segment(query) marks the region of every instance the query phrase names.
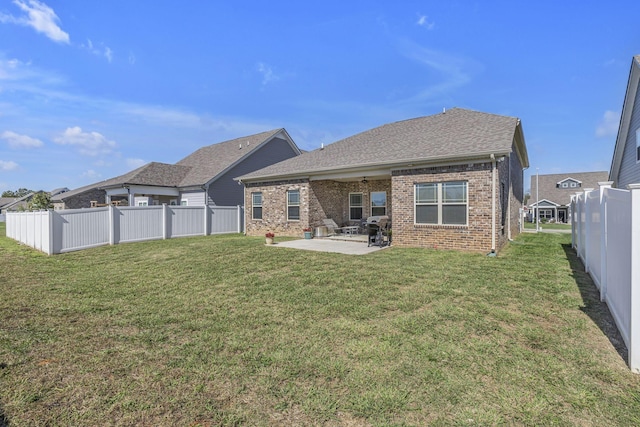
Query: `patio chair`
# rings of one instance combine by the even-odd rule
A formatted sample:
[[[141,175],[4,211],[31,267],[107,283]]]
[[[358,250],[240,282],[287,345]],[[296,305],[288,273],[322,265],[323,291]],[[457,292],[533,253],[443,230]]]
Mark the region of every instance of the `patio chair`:
[[[329,234],[329,235],[333,235],[343,231],[343,229],[337,225],[333,219],[323,219],[323,224],[327,227]]]

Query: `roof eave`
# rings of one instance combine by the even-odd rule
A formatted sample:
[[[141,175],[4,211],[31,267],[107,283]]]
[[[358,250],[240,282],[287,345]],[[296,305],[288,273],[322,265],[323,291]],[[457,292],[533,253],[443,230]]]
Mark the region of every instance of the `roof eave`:
[[[617,186],[617,180],[627,139],[630,125],[631,115],[632,114],[637,90],[640,79],[640,64],[636,55],[632,60],[627,87],[625,94],[620,122],[609,174],[609,180],[614,182]]]
[[[368,170],[384,168],[392,169],[405,168],[416,168],[442,163],[462,163],[474,160],[485,159],[490,161],[491,155],[498,156],[506,156],[510,154],[511,150],[494,150],[476,153],[472,155],[462,156],[454,156],[446,155],[417,159],[413,158],[398,160],[387,162],[380,162],[338,167],[330,167],[287,173],[280,173],[250,177],[238,177],[233,179],[237,181],[249,183],[287,179],[294,179],[330,173],[350,173],[360,171],[364,173]]]

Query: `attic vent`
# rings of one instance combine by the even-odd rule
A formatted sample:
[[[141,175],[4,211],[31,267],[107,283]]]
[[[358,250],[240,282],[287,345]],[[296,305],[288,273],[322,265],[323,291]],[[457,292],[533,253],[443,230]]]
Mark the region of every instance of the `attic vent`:
[[[242,143],[239,144],[239,149],[242,149]]]

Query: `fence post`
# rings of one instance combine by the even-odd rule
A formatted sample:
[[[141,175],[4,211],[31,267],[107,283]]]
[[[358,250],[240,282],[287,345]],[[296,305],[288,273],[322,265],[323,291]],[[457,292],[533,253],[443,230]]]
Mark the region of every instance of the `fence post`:
[[[48,222],[47,220],[48,228],[47,233],[48,237],[47,254],[52,256],[54,248],[54,240],[56,237],[54,227],[54,213],[52,210],[48,210]]]
[[[203,233],[205,237],[206,236],[209,234],[209,206],[205,204],[203,207],[204,209],[204,229]]]
[[[606,198],[604,195],[605,191],[611,187],[613,183],[611,180],[606,182],[598,182],[600,194],[599,193],[600,199],[600,227],[601,225],[600,234],[600,263],[601,261],[600,269],[601,273],[600,282],[600,301],[606,301],[607,285],[607,267],[608,263],[607,256],[608,238],[607,231],[607,207]]]
[[[628,184],[631,195],[631,228],[630,232],[631,238],[631,245],[630,250],[631,256],[630,275],[631,279],[630,288],[630,313],[629,352],[628,356],[630,369],[634,372],[640,372],[640,265],[636,260],[640,259],[640,184]]]
[[[589,273],[589,246],[586,242],[590,233],[590,219],[591,213],[589,208],[588,199],[588,194],[594,189],[590,188],[584,188],[584,205],[585,220],[584,224],[585,232],[585,241],[581,242],[584,248],[584,258],[583,262],[585,267],[585,272]]]
[[[242,232],[242,210],[240,205],[237,205],[237,222],[238,226],[237,228],[237,232],[240,233]]]
[[[168,207],[166,203],[162,203],[162,239],[165,240],[168,238],[168,217],[169,219],[168,211]]]
[[[114,245],[115,243],[115,213],[114,211],[115,207],[109,203],[108,207],[108,211],[109,231],[109,245]]]

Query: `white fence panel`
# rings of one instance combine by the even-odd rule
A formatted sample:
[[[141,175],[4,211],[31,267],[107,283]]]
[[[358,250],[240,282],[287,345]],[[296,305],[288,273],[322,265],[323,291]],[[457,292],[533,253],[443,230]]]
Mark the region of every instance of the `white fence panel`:
[[[589,273],[600,290],[601,300],[606,302],[627,347],[629,364],[632,371],[640,373],[640,184],[630,185],[628,190],[610,188],[611,183],[600,183],[600,191],[591,191],[574,197],[572,203],[578,220],[573,223],[573,245],[585,265],[585,270]]]
[[[170,229],[168,233],[169,237],[178,237],[198,235],[205,235],[204,225],[205,217],[204,209],[207,207],[201,206],[172,206],[168,208],[168,213],[170,216]]]
[[[109,216],[108,207],[102,207],[93,209],[50,211],[53,218],[53,236],[55,236],[53,244],[53,253],[61,253],[94,247],[109,244]]]
[[[589,271],[597,287],[600,288],[601,278],[601,229],[602,227],[600,215],[600,191],[592,191],[586,194],[586,208],[585,223],[588,223],[588,234],[585,235],[584,245],[586,249],[586,263],[589,267]]]
[[[631,211],[630,207],[631,195],[630,191],[610,189],[606,192],[607,212],[607,259],[608,263],[607,270],[607,278],[606,301],[612,313],[627,347],[630,347],[629,339],[630,333],[631,305],[631,232]]]
[[[219,234],[240,232],[242,229],[241,223],[243,216],[241,207],[224,207],[216,206],[209,211],[210,219],[209,217],[210,230],[209,234]]]
[[[211,234],[234,233],[242,231],[243,208],[239,206],[234,207],[184,206],[162,206],[141,207],[110,207],[56,211],[26,212],[7,212],[6,236],[49,254],[69,252],[102,245],[176,237]]]
[[[49,211],[38,211],[36,212],[7,212],[7,218],[6,235],[11,238],[31,247],[35,248],[51,255],[50,240]]]
[[[115,210],[114,215],[116,243],[131,242],[158,239],[162,239],[164,227],[163,218],[163,206],[148,206],[146,207],[120,207]]]

